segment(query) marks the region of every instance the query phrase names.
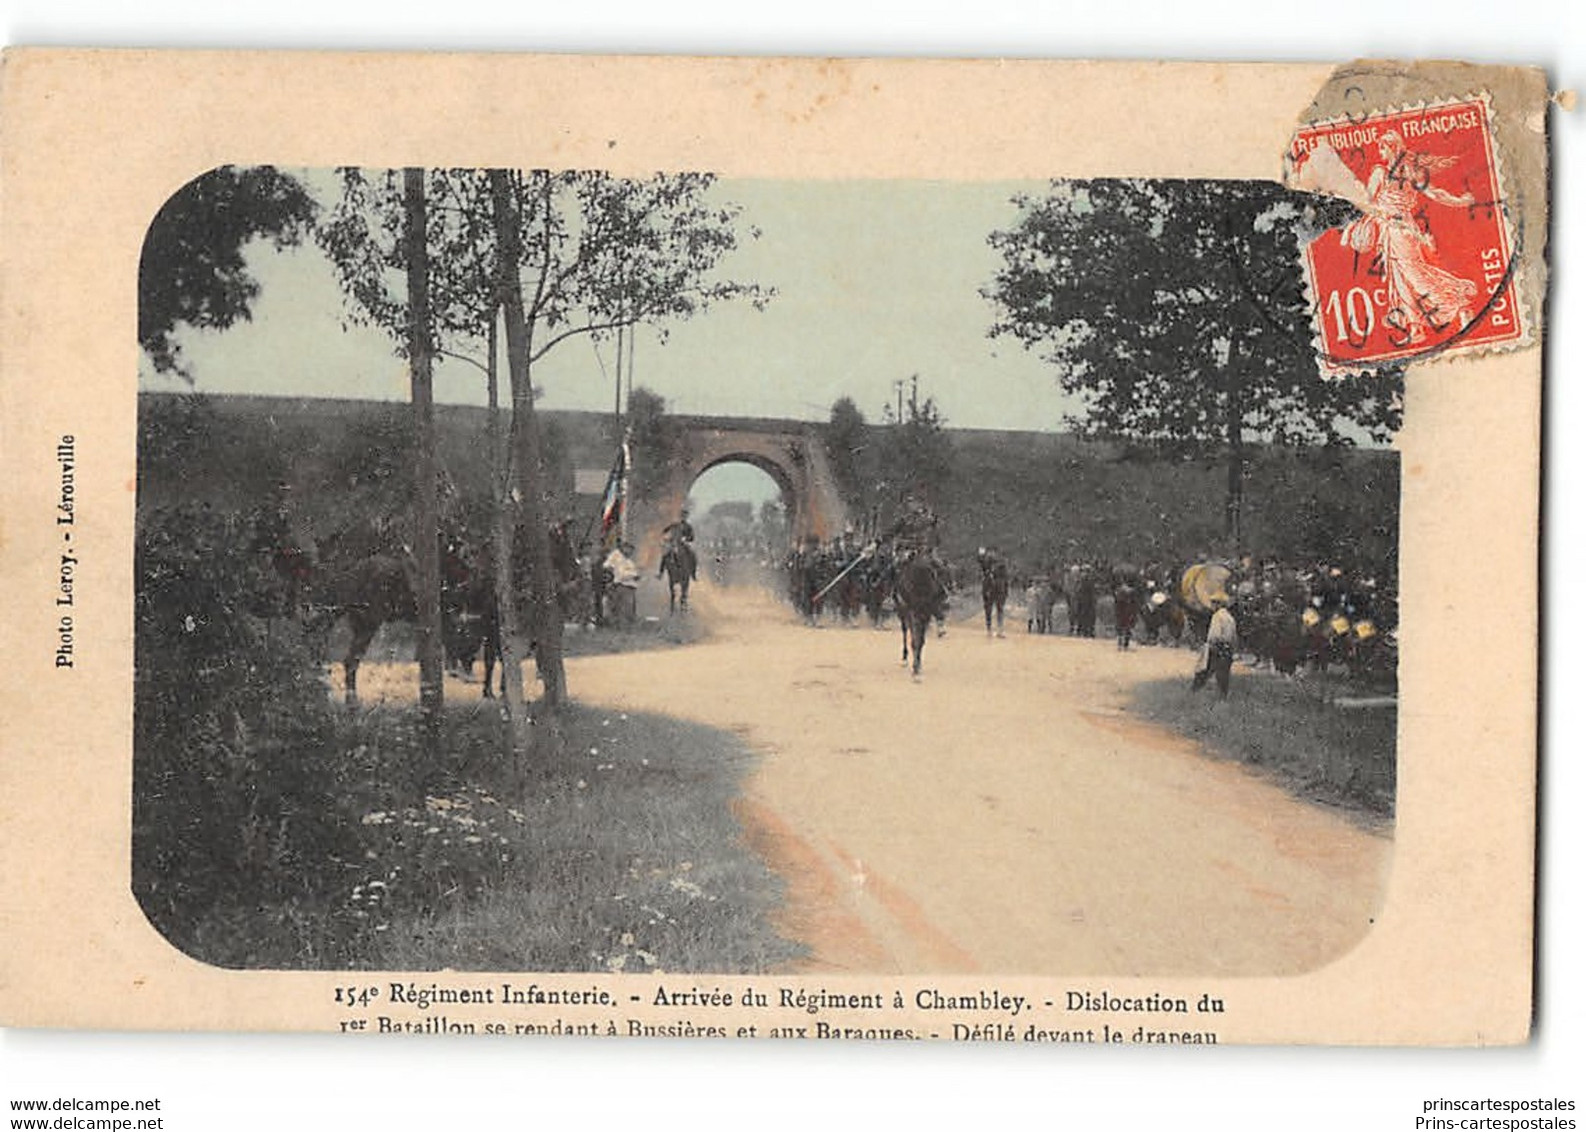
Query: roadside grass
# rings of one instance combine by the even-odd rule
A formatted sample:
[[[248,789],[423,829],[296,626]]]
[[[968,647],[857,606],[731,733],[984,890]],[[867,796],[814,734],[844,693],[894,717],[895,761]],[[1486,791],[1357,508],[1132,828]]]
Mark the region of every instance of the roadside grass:
[[[341,792],[328,802],[356,844],[356,852],[296,866],[291,899],[270,902],[241,893],[193,923],[180,945],[196,958],[231,967],[428,970],[757,972],[784,965],[801,952],[770,927],[782,884],[749,849],[729,805],[755,758],[730,735],[667,719],[572,706],[537,736],[536,749],[520,772],[504,766],[498,752],[499,720],[486,705],[449,707],[444,723],[444,765],[427,765],[419,754],[412,709],[378,707],[361,711],[342,722],[337,750],[316,756],[337,759]]]
[[[1137,687],[1127,708],[1136,715],[1169,728],[1201,744],[1210,753],[1264,769],[1297,796],[1338,806],[1370,820],[1393,817],[1396,782],[1396,707],[1343,710],[1324,697],[1324,691],[1338,691],[1323,678],[1294,681],[1236,670],[1228,700],[1220,702],[1213,687],[1192,693],[1186,680],[1155,681]]]
[[[709,636],[705,621],[697,615],[686,613],[669,616],[663,612],[659,617],[642,619],[629,629],[606,626],[596,629],[581,627],[565,631],[563,638],[564,655],[571,657],[594,656],[647,650],[695,643]]]
[[[702,617],[692,614],[666,615],[663,609],[662,615],[642,618],[631,627],[603,626],[599,628],[569,624],[565,626],[562,640],[564,657],[578,657],[608,655],[667,648],[696,643],[708,637],[709,629]],[[372,661],[401,658],[410,659],[415,656],[416,629],[411,623],[393,622],[381,626],[369,648],[367,658]],[[347,646],[349,629],[339,623],[326,639],[320,650],[324,657],[338,666]],[[521,640],[517,652],[519,656],[527,656]],[[481,666],[477,661],[473,672],[477,679]],[[533,662],[530,658],[525,664],[532,673]]]

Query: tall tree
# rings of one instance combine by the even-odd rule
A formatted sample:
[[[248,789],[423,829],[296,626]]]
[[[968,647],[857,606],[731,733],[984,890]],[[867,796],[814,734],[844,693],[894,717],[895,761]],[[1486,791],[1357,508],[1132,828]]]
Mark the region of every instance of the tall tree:
[[[1397,370],[1346,381],[1321,380],[1311,348],[1311,330],[1299,270],[1301,239],[1337,221],[1343,205],[1260,182],[1101,180],[1053,182],[1045,196],[1016,198],[1021,215],[1011,228],[989,236],[1004,261],[986,295],[996,309],[991,334],[1009,334],[1054,365],[1061,388],[1082,398],[1083,411],[1068,421],[1085,435],[1141,443],[1170,450],[1222,454],[1227,460],[1225,531],[1237,546],[1242,537],[1243,491],[1250,444],[1349,444],[1361,439],[1384,440],[1399,426],[1403,375]]]
[[[531,630],[534,634],[537,666],[548,708],[558,708],[565,698],[565,675],[562,652],[562,624],[548,538],[544,537],[542,512],[546,491],[545,474],[530,371],[532,345],[529,322],[518,273],[523,256],[521,203],[515,190],[520,179],[506,169],[492,169],[489,176],[496,233],[498,292],[502,296],[512,410],[509,446],[516,475],[516,500],[524,527],[529,536]]]
[[[432,363],[432,330],[429,297],[429,253],[427,243],[427,205],[424,170],[414,167],[404,170],[407,277],[407,349],[417,453],[415,495],[417,650],[420,669],[420,730],[431,758],[437,754],[443,697],[444,654],[442,642],[439,552],[438,493]]]
[[[672,450],[672,434],[666,415],[666,400],[648,387],[641,386],[634,389],[628,400],[626,422],[633,461],[632,480],[636,493],[645,498],[652,496],[663,481]]]
[[[872,502],[869,491],[876,463],[869,427],[862,413],[852,398],[845,396],[833,403],[824,433],[824,438],[828,459],[840,493],[852,512],[862,514],[867,513]]]
[[[517,650],[518,610],[512,564],[521,558],[515,547],[522,516],[513,501],[512,458],[498,395],[499,316],[502,305],[502,285],[488,177],[483,170],[428,169],[425,190],[434,205],[425,212],[425,247],[431,262],[427,290],[432,353],[473,365],[483,374],[489,408],[487,448],[491,469],[489,556],[501,628],[501,665],[503,673],[503,754],[521,756],[524,738],[516,725],[524,720],[521,660]],[[397,290],[394,278],[414,256],[399,226],[406,189],[395,170],[341,169],[341,191],[316,236],[335,267],[354,321],[383,328],[392,334],[399,354],[410,349],[401,335],[414,297]]]
[[[721,278],[716,274],[723,258],[738,246],[740,210],[736,205],[711,203],[712,175],[696,173],[659,174],[643,180],[621,178],[599,171],[505,173],[490,171],[501,258],[518,263],[518,285],[505,300],[510,363],[514,320],[522,318],[521,354],[524,406],[532,406],[532,367],[556,347],[578,336],[601,337],[645,322],[664,334],[671,321],[690,318],[717,302],[738,300],[762,307],[771,292],[756,285]],[[539,657],[549,706],[559,706],[565,686],[560,660],[561,623],[553,591],[544,606],[544,634],[538,640],[554,659],[555,672],[547,672],[547,655]],[[521,497],[546,488],[542,469],[528,462],[527,447],[517,467]],[[514,256],[501,222],[514,214],[523,237]],[[520,403],[514,369],[514,427]],[[533,561],[550,564],[548,545]],[[545,538],[542,527],[530,528],[536,541]],[[539,439],[531,418],[527,435]]]
[[[261,287],[248,269],[244,250],[256,239],[270,240],[278,248],[295,245],[309,232],[317,207],[301,182],[268,166],[241,168],[226,165],[204,174],[182,187],[164,203],[147,230],[139,260],[138,340],[157,371],[189,378],[175,335],[179,326],[221,331],[248,317]]]
[[[517,521],[511,502],[513,463],[499,398],[498,354],[499,334],[496,313],[501,304],[500,265],[495,293],[496,306],[491,312],[487,338],[486,367],[490,462],[494,473],[491,478],[493,594],[498,624],[498,658],[503,674],[503,698],[504,704],[503,755],[520,761],[525,752],[525,738],[516,724],[526,719],[523,697],[522,659],[518,652],[519,622],[513,572],[515,537]]]
[[[921,400],[918,394],[918,374],[909,379],[910,393],[906,400],[901,400],[901,417],[888,405],[884,415],[886,424],[879,445],[879,482],[896,503],[909,495],[937,507],[952,475],[953,465],[952,442],[946,431],[946,422],[932,396]]]
[[[485,338],[500,303],[506,336],[512,408],[507,476],[527,557],[546,584],[531,578],[539,666],[549,708],[559,707],[566,691],[545,524],[547,485],[534,410],[533,366],[551,351],[576,336],[602,336],[646,322],[664,333],[670,321],[691,317],[718,301],[743,300],[762,306],[770,291],[717,276],[721,260],[738,245],[740,209],[711,201],[714,179],[706,174],[662,174],[638,181],[595,171],[431,170],[431,194],[437,201],[429,222],[432,309],[442,352],[461,355],[463,343]],[[403,300],[392,292],[390,274],[406,262],[395,250],[391,178],[351,170],[344,173],[344,194],[320,240],[337,263],[356,315],[390,328],[403,325]]]
[[[767,499],[762,502],[758,514],[758,537],[762,547],[768,553],[778,553],[786,548],[788,540],[788,522],[786,510],[782,501],[778,499]]]

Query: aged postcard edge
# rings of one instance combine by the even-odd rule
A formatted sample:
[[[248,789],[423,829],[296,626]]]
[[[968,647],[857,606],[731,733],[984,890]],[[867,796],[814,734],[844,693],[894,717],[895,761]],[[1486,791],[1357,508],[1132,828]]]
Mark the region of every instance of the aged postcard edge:
[[[1159,65],[355,57],[22,51],[6,55],[3,123],[4,343],[5,577],[17,603],[5,626],[15,664],[5,690],[4,901],[11,924],[0,980],[6,1022],[14,1025],[334,1030],[338,1014],[329,997],[336,974],[225,973],[182,958],[153,934],[127,891],[130,687],[130,548],[136,254],[147,219],[176,186],[215,163],[265,161],[285,165],[610,163],[614,149],[638,169],[667,164],[779,176],[949,176],[970,168],[979,176],[1259,176],[1273,179],[1306,98],[1328,80],[1328,68]],[[1357,950],[1312,975],[1270,980],[933,978],[930,984],[968,992],[994,983],[1221,995],[1228,1002],[1224,1041],[1463,1044],[1522,1041],[1529,1028],[1535,731],[1535,561],[1540,359],[1533,349],[1415,368],[1407,384],[1403,557],[1407,599],[1397,849],[1382,920]],[[84,539],[83,589],[98,594],[81,627],[96,649],[65,689],[47,662],[48,612],[20,596],[47,584],[53,545],[41,530],[59,487],[50,451],[66,431],[83,447],[82,501],[100,512]],[[1491,548],[1490,569],[1514,583],[1483,612],[1512,631],[1484,644],[1481,682],[1458,672],[1470,643],[1439,619],[1479,595],[1447,566],[1450,554],[1468,553],[1472,529]],[[459,139],[451,114],[410,93],[439,76],[476,99],[511,95],[540,111]],[[1280,108],[1213,138],[1203,130],[1255,91]],[[632,110],[627,89],[640,80],[664,90],[676,112],[657,120]],[[1537,190],[1526,206],[1545,217],[1542,142],[1518,181]],[[1157,107],[1159,132],[1125,135],[1117,104],[1128,102],[1128,122]],[[140,138],[111,127],[102,108],[120,101],[118,119],[162,123]],[[721,984],[844,984],[848,980],[722,976]],[[1543,110],[1530,79],[1512,93],[1526,114]],[[1526,247],[1529,285],[1540,288],[1540,249]],[[561,984],[632,981],[594,976],[551,976]],[[769,111],[743,113],[749,93],[765,93]],[[1496,92],[1510,72],[1496,72],[1482,86]],[[865,978],[913,988],[921,978]],[[576,79],[578,99],[553,93]],[[71,326],[50,313],[78,311]],[[1139,96],[1116,99],[1121,82]]]

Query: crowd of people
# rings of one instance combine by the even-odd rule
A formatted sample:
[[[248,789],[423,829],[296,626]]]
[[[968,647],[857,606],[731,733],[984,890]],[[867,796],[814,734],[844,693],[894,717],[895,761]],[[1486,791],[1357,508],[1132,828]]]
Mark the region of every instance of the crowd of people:
[[[1185,646],[1199,651],[1193,687],[1214,684],[1226,696],[1234,657],[1288,676],[1338,669],[1378,683],[1391,683],[1396,669],[1396,602],[1393,589],[1368,572],[1325,561],[1287,562],[1272,556],[1226,559],[1205,553],[1135,564],[1090,558],[1023,566],[995,546],[979,546],[973,560],[956,561],[943,553],[941,521],[928,507],[910,502],[893,523],[861,537],[851,526],[827,541],[808,534],[789,549],[781,561],[787,601],[808,625],[885,626],[895,614],[895,587],[900,563],[921,557],[938,576],[949,596],[934,613],[939,633],[946,633],[950,604],[971,605],[977,582],[987,635],[1002,635],[1008,605],[1022,603],[1027,632],[1093,638],[1106,627],[1120,650],[1143,646]],[[623,542],[601,556],[585,552],[580,561],[590,597],[587,620],[594,625],[632,625],[640,576],[631,545]],[[690,577],[696,573],[695,534],[686,511],[663,531],[667,548],[687,555]],[[710,559],[718,563],[732,555],[724,549]]]
[[[1059,600],[1066,606],[1068,634],[1094,638],[1100,610],[1110,597],[1112,625],[1118,647],[1183,643],[1202,648],[1204,673],[1208,654],[1243,652],[1256,664],[1290,676],[1342,666],[1358,677],[1389,678],[1396,662],[1392,632],[1398,617],[1393,592],[1369,572],[1325,562],[1287,563],[1274,557],[1221,560],[1207,555],[1177,563],[1151,562],[1142,567],[1091,561],[1071,564],[1028,579],[1025,594],[1031,632],[1058,632],[1054,611]]]
[[[978,579],[987,634],[1003,632],[1004,606],[1011,594],[1022,594],[1027,632],[1093,638],[1108,622],[1118,648],[1185,645],[1200,651],[1193,687],[1214,683],[1225,696],[1235,655],[1290,677],[1338,668],[1362,679],[1391,683],[1396,666],[1394,592],[1369,572],[1326,562],[1295,563],[1250,555],[1224,561],[1208,554],[1140,565],[1092,559],[1047,564],[1045,569],[1022,570],[995,546],[978,547],[973,565],[959,565],[941,556],[939,522],[930,512],[914,508],[879,536],[862,542],[851,529],[825,543],[810,535],[788,552],[784,562],[787,598],[808,624],[884,625],[890,616],[897,563],[912,555],[925,555],[951,591],[967,602],[966,584]],[[941,609],[938,621],[945,631],[947,608]]]

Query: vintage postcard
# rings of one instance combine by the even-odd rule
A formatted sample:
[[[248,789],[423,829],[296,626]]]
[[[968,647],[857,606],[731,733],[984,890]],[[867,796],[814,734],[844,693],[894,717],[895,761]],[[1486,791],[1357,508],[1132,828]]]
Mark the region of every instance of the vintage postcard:
[[[1252,65],[17,50],[5,56],[0,99],[0,404],[7,681],[0,781],[0,1022],[18,1027],[304,1030],[367,1038],[444,1034],[1156,1045],[1524,1043],[1532,1029],[1539,490],[1549,91],[1540,71],[1443,63]]]

